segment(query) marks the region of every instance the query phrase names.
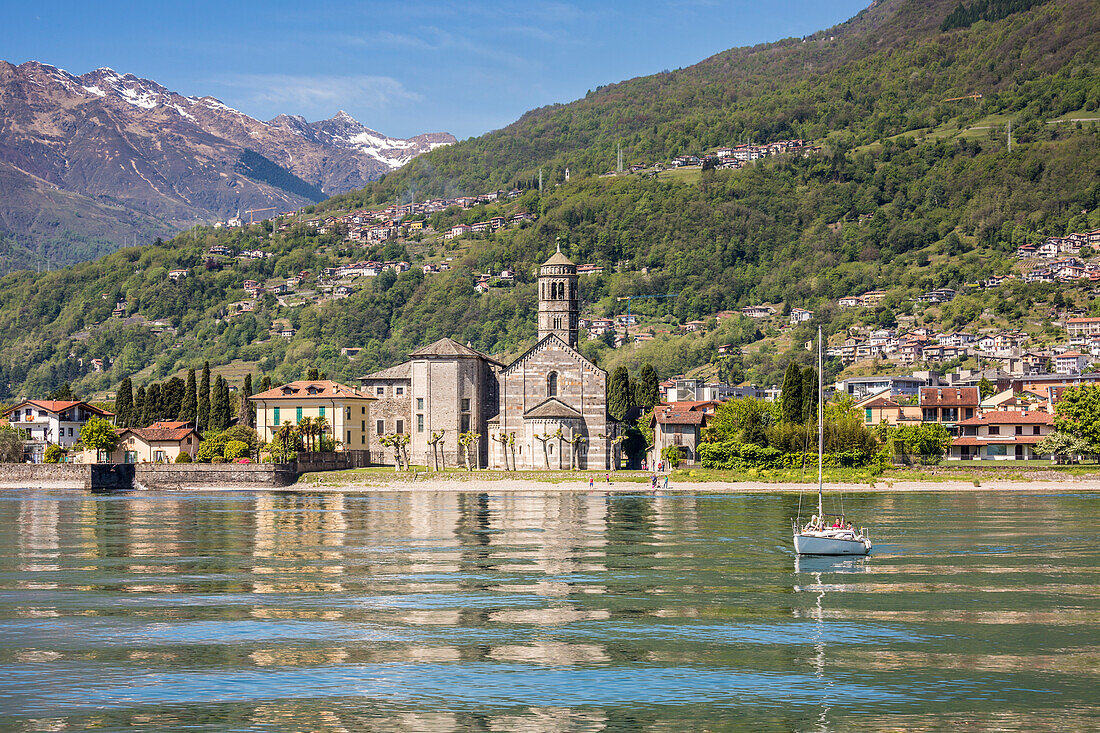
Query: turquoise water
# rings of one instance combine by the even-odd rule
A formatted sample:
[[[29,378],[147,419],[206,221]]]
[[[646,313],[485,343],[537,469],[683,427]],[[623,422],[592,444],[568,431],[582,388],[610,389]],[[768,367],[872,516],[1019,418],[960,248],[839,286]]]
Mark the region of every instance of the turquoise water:
[[[871,494],[846,497],[844,509],[867,525],[877,548],[868,559],[796,561],[790,550],[789,520],[798,497],[764,495],[440,494],[173,494],[93,496],[70,492],[24,491],[0,494],[0,730],[620,731],[749,730],[1083,730],[1100,728],[1100,511],[1096,494]]]

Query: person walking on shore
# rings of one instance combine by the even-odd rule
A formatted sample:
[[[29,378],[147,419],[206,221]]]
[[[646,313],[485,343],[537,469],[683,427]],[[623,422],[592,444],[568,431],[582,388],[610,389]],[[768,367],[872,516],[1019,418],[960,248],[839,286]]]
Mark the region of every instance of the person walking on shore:
[[[589,490],[593,490],[594,488],[594,480],[591,476],[589,479]]]

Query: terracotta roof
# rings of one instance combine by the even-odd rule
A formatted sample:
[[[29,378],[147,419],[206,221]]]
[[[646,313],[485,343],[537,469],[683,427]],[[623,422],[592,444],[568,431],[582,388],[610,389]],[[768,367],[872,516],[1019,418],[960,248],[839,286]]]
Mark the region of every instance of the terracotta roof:
[[[404,362],[404,363],[374,372],[365,376],[359,378],[360,381],[369,380],[382,380],[405,379],[411,378],[411,362]]]
[[[1053,425],[1053,418],[1049,413],[1033,411],[989,411],[980,416],[964,420],[955,424],[959,426],[1002,425]]]
[[[191,427],[191,423],[187,421],[158,421],[149,426],[149,429],[182,429]]]
[[[409,354],[411,357],[434,356],[443,356],[473,358],[479,358],[491,360],[488,356],[469,347],[461,344],[450,338],[442,338]]]
[[[706,418],[706,414],[699,411],[680,412],[670,411],[666,412],[654,411],[654,418],[658,424],[703,425]]]
[[[185,428],[160,428],[150,427],[148,428],[116,428],[116,433],[121,437],[127,433],[131,433],[148,443],[157,442],[178,442],[188,435],[193,433],[197,435],[197,431],[193,428],[189,427]]]
[[[1034,435],[1011,435],[1007,436],[991,436],[987,437],[979,436],[963,436],[956,438],[952,441],[952,445],[957,446],[1005,445],[1009,445],[1024,444],[1033,445],[1041,441],[1048,436]]]
[[[374,399],[371,397],[360,393],[354,388],[329,380],[299,380],[280,386],[252,396],[250,400],[292,399],[313,398],[331,398]]]
[[[551,397],[524,413],[524,419],[578,419],[582,417],[581,413],[563,402],[557,398]]]
[[[939,407],[978,406],[980,402],[978,387],[922,387],[920,391],[920,407]]]
[[[102,416],[113,416],[114,413],[94,406],[85,402],[77,400],[25,400],[7,410],[2,414],[6,415],[28,404],[49,412],[58,413],[76,406],[83,406],[84,409]]]

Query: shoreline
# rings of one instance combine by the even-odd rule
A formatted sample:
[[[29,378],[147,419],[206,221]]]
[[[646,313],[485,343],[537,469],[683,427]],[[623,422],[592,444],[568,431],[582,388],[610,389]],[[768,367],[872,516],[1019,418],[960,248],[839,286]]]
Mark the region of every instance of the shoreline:
[[[557,493],[593,493],[659,495],[688,494],[784,494],[815,493],[816,484],[755,481],[670,481],[668,488],[650,489],[648,483],[633,481],[595,482],[591,488],[583,481],[551,481],[534,479],[490,478],[481,481],[473,477],[447,478],[433,476],[419,479],[401,478],[341,483],[302,481],[279,487],[232,484],[156,489],[138,489],[115,492],[121,494],[162,494],[194,492],[261,492],[334,494],[339,493],[514,493],[536,492]],[[981,492],[1046,493],[1051,491],[1081,493],[1100,492],[1100,478],[1068,477],[1064,479],[1036,480],[993,479],[979,482],[949,479],[940,481],[898,480],[888,478],[866,483],[841,482],[825,484],[825,491],[832,494],[884,493],[968,493]],[[51,489],[92,493],[76,482],[2,481],[0,490]]]

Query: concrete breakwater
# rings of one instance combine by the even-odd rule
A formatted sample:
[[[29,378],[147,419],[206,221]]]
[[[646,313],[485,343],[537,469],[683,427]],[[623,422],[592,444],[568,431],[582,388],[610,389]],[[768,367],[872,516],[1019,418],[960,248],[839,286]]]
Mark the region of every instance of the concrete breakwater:
[[[0,464],[0,487],[17,488],[54,488],[108,490],[144,489],[157,490],[176,490],[194,488],[278,488],[293,485],[300,474],[295,464],[134,464],[130,465],[110,464]]]

